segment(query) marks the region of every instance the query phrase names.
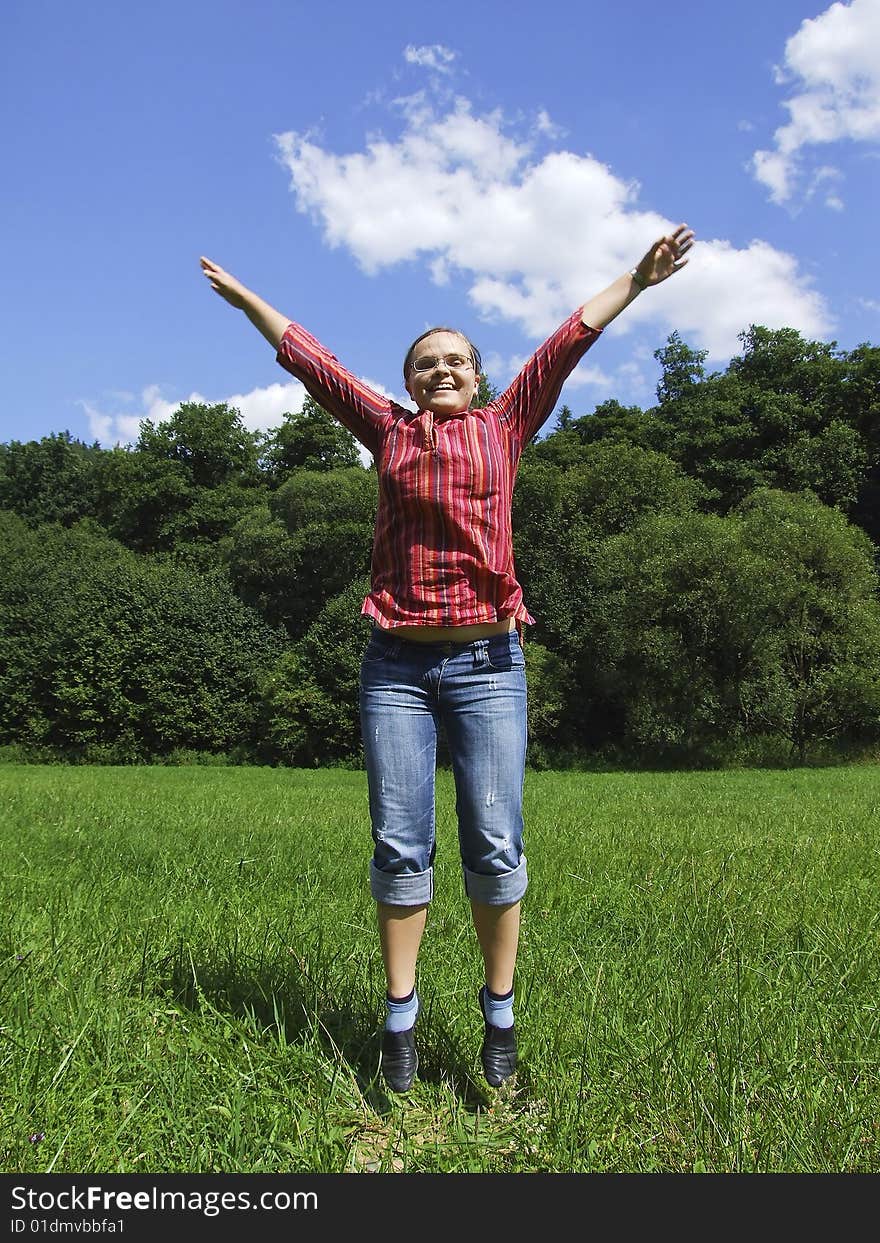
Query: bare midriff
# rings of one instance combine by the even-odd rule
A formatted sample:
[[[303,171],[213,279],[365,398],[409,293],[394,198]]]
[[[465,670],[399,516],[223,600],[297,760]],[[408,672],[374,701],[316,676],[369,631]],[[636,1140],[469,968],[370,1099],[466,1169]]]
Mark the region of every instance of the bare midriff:
[[[495,635],[509,632],[517,626],[514,618],[509,618],[498,622],[447,627],[425,626],[405,626],[395,627],[387,632],[410,641],[430,643],[435,642],[452,642],[465,644]]]

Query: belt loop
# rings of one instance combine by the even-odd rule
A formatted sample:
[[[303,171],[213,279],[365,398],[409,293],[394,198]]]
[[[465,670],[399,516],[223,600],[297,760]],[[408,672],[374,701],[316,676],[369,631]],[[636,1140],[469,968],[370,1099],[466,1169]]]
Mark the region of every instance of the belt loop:
[[[473,663],[475,668],[481,668],[486,666],[489,662],[488,650],[489,644],[488,639],[480,639],[473,642]]]
[[[389,630],[378,626],[374,623],[375,630],[382,643],[386,645],[388,649],[388,658],[393,661],[397,659],[401,651],[403,640],[395,634],[393,630]]]

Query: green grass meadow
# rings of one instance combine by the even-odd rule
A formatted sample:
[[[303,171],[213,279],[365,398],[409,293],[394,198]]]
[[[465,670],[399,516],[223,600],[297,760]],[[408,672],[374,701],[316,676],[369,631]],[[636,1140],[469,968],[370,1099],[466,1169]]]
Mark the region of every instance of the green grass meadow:
[[[526,845],[531,883],[524,904],[516,1006],[522,1064],[513,1082],[493,1091],[480,1074],[479,957],[458,864],[451,776],[439,773],[436,889],[420,960],[419,1079],[407,1097],[388,1095],[377,1072],[384,985],[366,869],[371,845],[362,772],[208,767],[55,767],[0,765],[0,1169],[22,1173],[665,1172],[878,1172],[880,1165],[880,766],[672,773],[529,773],[526,784]]]

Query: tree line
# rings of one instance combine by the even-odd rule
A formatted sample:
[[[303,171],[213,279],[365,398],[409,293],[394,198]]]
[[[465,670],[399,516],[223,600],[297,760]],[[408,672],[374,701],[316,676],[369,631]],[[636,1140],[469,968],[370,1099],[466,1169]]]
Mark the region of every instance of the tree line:
[[[516,568],[537,624],[526,632],[531,763],[537,766],[631,763],[701,764],[866,753],[880,741],[880,349],[866,344],[847,352],[786,330],[751,326],[724,372],[706,373],[705,356],[672,334],[655,356],[661,368],[655,404],[648,409],[607,401],[579,417],[563,405],[554,428],[526,448],[514,493]],[[164,423],[143,422],[135,445],[105,449],[62,434],[0,445],[0,747],[20,757],[122,763],[191,760],[301,765],[360,763],[356,678],[368,623],[359,614],[367,585],[378,480],[351,436],[310,399],[269,433],[251,433],[236,408],[185,403]],[[494,395],[483,379],[479,400]]]

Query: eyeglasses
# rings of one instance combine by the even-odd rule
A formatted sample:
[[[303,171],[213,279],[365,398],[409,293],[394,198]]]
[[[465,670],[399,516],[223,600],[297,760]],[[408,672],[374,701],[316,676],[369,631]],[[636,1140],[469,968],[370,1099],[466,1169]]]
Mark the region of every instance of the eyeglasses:
[[[414,359],[411,364],[412,369],[417,372],[431,372],[443,363],[451,371],[462,370],[474,366],[472,358],[459,354],[450,354],[443,357],[429,356],[420,356]]]

